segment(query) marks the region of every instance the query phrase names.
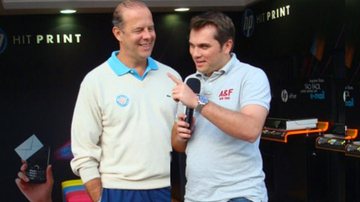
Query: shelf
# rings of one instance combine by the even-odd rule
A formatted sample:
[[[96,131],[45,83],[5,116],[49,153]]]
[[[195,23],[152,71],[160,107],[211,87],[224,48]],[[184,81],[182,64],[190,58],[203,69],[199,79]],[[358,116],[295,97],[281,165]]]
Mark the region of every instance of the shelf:
[[[346,145],[345,148],[345,156],[350,156],[360,158],[360,142],[356,141],[358,142],[352,142]]]
[[[324,132],[328,130],[329,124],[328,122],[318,122],[317,124],[317,128],[312,129],[292,130],[283,130],[267,128],[265,127],[262,134],[261,139],[279,142],[286,143],[288,142],[288,138],[289,136],[300,135],[310,135],[312,134],[317,135]]]
[[[360,158],[360,141],[355,141],[356,138],[358,134],[358,130],[357,129],[353,129],[352,134],[353,132],[352,137],[354,137],[350,143],[345,146],[345,154],[346,156],[350,156]]]
[[[358,150],[357,151],[356,145],[352,145],[351,141],[355,140],[356,139],[358,134],[358,130],[356,129],[347,129],[346,132],[345,136],[329,134],[326,134],[316,139],[316,148],[319,149],[333,151],[345,153],[345,155],[355,155],[352,153],[359,153],[359,158],[360,156],[360,149]]]

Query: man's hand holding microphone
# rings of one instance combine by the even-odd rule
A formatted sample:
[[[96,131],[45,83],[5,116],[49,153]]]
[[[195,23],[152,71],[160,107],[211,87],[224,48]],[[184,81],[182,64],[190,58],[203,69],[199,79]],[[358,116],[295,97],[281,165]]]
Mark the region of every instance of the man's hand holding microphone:
[[[199,80],[195,78],[189,78],[185,83],[168,72],[168,76],[176,85],[172,91],[172,97],[175,101],[179,101],[186,107],[185,114],[178,114],[178,120],[174,128],[176,131],[177,137],[186,142],[187,140],[191,138],[191,132],[192,126],[194,122],[193,115],[194,110],[198,105],[198,99],[199,101],[198,94],[200,93],[201,85]]]

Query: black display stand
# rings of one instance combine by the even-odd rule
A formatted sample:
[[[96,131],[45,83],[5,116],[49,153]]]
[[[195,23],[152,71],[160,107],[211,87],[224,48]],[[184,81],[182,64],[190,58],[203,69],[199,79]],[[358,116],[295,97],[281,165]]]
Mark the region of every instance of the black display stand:
[[[276,202],[289,201],[293,202],[314,201],[326,201],[326,175],[318,168],[324,163],[319,160],[316,151],[314,142],[321,134],[327,130],[328,126],[328,122],[319,122],[317,128],[311,129],[301,130],[285,131],[281,134],[277,133],[273,135],[271,133],[271,129],[266,128],[261,138],[260,148],[262,153],[264,164],[264,171],[266,175],[266,185],[268,190],[269,202]]]

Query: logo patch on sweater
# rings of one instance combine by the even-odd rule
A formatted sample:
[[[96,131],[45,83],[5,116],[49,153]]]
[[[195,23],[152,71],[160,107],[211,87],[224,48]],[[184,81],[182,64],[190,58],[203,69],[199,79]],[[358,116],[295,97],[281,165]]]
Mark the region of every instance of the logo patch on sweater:
[[[127,106],[129,102],[129,98],[125,95],[120,95],[116,97],[116,103],[121,107],[125,107]]]
[[[219,95],[219,100],[230,100],[230,97],[233,92],[233,89],[225,89],[227,90],[222,90]]]

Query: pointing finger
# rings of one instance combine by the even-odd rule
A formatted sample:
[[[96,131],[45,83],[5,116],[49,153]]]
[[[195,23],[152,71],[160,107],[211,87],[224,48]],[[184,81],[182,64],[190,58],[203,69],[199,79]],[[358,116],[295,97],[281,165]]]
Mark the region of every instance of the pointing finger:
[[[171,73],[167,73],[168,77],[176,84],[177,84],[177,85],[182,83],[182,81],[181,80],[177,78],[173,75]]]

